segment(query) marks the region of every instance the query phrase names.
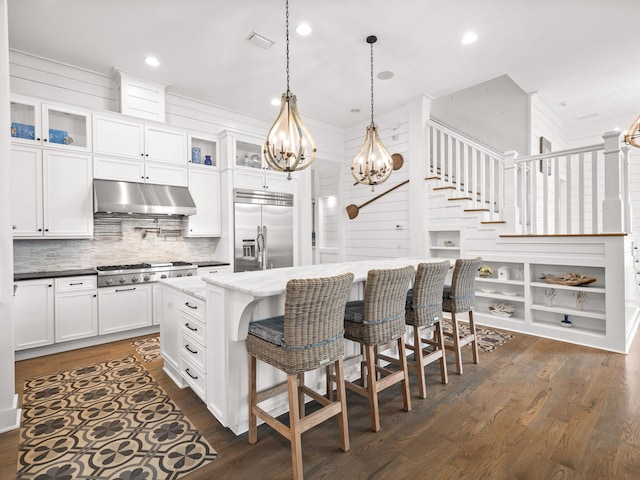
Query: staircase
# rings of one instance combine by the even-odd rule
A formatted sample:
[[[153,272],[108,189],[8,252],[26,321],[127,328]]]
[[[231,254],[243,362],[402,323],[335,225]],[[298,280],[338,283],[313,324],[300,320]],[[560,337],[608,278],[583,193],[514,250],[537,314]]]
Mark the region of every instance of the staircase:
[[[495,273],[491,278],[477,280],[475,316],[480,324],[608,350],[627,353],[640,321],[640,263],[639,244],[632,232],[628,186],[628,155],[619,146],[619,135],[605,134],[605,143],[566,151],[520,158],[513,152],[502,155],[432,120],[429,126],[430,147],[426,183],[428,246],[431,257],[451,258],[481,256],[485,264],[493,268]],[[597,278],[596,282],[588,286],[549,285],[543,278],[547,274],[579,273]],[[503,301],[516,307],[512,317],[498,317],[489,313],[488,306]],[[586,297],[585,303],[579,303],[578,297]]]

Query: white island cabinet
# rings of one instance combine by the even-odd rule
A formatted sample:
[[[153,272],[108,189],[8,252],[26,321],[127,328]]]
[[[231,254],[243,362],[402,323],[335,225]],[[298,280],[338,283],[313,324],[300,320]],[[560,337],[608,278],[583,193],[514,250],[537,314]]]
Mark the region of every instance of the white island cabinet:
[[[207,382],[206,399],[207,407],[220,422],[238,435],[248,430],[248,388],[246,340],[249,322],[283,313],[285,288],[289,279],[333,276],[349,272],[354,273],[354,283],[350,296],[351,300],[362,299],[367,272],[371,269],[400,268],[422,262],[442,260],[421,258],[395,258],[343,263],[302,266],[259,271],[207,276],[202,278],[206,284],[206,316]],[[286,379],[284,373],[259,361],[258,368],[258,384],[261,389],[277,384]],[[278,415],[287,411],[286,394],[277,397],[262,406],[272,414]],[[309,372],[306,378],[307,385],[319,391],[324,387],[323,372]],[[357,346],[349,342],[345,347],[347,356],[357,351]]]

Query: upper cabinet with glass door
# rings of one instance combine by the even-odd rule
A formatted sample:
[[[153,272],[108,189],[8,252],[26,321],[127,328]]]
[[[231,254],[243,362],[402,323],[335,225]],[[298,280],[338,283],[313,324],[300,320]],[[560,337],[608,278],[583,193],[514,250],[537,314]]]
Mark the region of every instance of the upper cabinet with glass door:
[[[262,145],[260,144],[252,143],[235,139],[235,167],[244,167],[256,169],[268,169],[268,165],[262,160]]]
[[[20,97],[14,97],[11,101],[10,116],[12,141],[16,143],[73,150],[87,151],[91,149],[90,138],[90,112],[73,107],[45,103],[32,99]]]

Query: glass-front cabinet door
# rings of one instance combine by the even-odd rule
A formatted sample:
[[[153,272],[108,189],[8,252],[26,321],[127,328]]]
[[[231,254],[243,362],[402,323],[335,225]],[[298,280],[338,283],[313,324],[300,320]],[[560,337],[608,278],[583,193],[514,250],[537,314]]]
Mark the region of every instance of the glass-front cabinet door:
[[[267,167],[266,163],[263,164],[262,157],[262,145],[238,140],[235,141],[235,166],[257,169],[262,169]]]
[[[86,151],[90,149],[90,112],[64,106],[56,106],[21,97],[17,97],[11,100],[10,110],[11,128],[10,132],[13,142],[31,145]]]

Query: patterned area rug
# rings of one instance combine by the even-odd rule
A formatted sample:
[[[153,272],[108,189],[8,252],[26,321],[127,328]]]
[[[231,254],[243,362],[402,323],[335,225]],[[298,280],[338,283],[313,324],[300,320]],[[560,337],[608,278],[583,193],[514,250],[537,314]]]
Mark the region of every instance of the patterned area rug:
[[[143,361],[147,362],[151,362],[160,358],[160,340],[159,335],[155,335],[157,336],[149,337],[144,339],[133,341],[131,343]]]
[[[27,380],[24,388],[17,479],[58,480],[82,479],[101,480],[174,480],[214,460],[218,454],[198,432],[136,358],[132,355],[122,358]]]
[[[476,326],[476,332],[478,344],[478,348],[485,352],[491,352],[501,345],[502,345],[515,336],[510,334],[499,332]],[[468,323],[459,321],[458,320],[459,328],[464,335],[470,334],[470,332]],[[445,332],[452,333],[452,329],[451,322],[447,319],[443,319],[443,331]],[[470,344],[465,345],[470,348],[472,348]]]

